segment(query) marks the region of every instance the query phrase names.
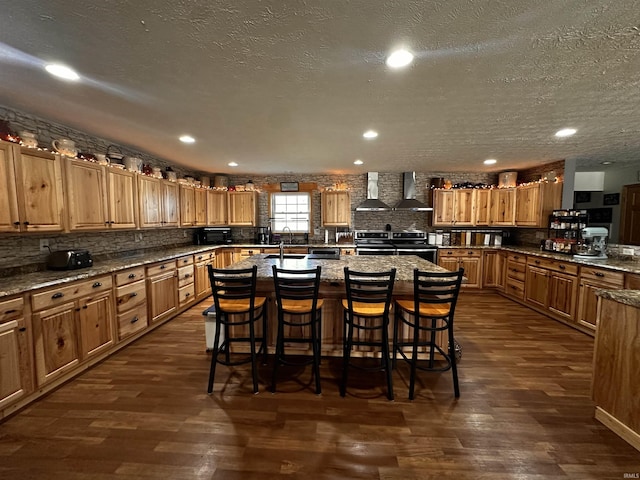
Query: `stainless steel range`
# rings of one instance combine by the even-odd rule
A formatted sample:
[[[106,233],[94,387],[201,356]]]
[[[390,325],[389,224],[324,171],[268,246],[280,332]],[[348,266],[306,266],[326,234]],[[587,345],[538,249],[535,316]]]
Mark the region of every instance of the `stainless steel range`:
[[[355,232],[356,255],[416,255],[433,263],[437,263],[437,247],[433,245],[428,244],[427,238],[427,233],[423,231],[401,231],[361,230]]]

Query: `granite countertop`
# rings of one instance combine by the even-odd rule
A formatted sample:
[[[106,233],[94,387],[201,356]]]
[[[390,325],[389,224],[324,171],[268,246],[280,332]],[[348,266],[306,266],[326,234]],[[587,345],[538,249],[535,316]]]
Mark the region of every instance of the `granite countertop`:
[[[638,308],[640,308],[640,290],[598,290],[597,295],[603,298],[615,301],[620,303]]]

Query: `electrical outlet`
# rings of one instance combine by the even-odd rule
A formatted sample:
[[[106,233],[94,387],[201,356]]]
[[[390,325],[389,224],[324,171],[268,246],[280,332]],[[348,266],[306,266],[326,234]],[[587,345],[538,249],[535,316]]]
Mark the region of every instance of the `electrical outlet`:
[[[142,239],[142,234],[140,233],[134,233],[134,242],[140,242]]]
[[[633,248],[622,248],[622,254],[625,255],[629,255],[633,256],[635,251]]]
[[[187,230],[183,230],[183,237],[186,238],[187,238]]]
[[[44,252],[49,253],[50,251],[50,243],[49,239],[40,239],[39,243],[40,251],[40,252]]]

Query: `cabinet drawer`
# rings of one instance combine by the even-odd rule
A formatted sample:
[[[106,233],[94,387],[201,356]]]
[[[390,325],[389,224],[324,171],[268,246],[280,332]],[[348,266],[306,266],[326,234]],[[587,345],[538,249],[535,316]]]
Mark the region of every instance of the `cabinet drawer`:
[[[242,257],[247,257],[262,253],[260,248],[252,248],[250,249],[240,249],[238,254]]]
[[[172,271],[176,271],[176,261],[172,260],[172,261],[165,262],[158,264],[152,266],[146,267],[146,276],[153,276],[161,274],[165,274]]]
[[[186,266],[178,269],[178,286],[181,287],[194,283],[194,270],[193,266]]]
[[[111,289],[113,284],[111,276],[105,276],[86,281],[79,282],[68,286],[48,290],[38,293],[32,295],[32,309],[36,311],[55,306],[68,302],[75,299]]]
[[[519,263],[509,260],[507,263],[507,277],[510,279],[515,279],[524,282],[525,278],[526,266],[525,264]]]
[[[510,253],[507,255],[507,259],[515,263],[522,263],[522,264],[526,263],[526,256],[522,254],[514,253]]]
[[[124,312],[142,304],[146,304],[146,289],[144,280],[143,280],[116,288],[116,302],[118,313]]]
[[[178,289],[179,295],[179,305],[183,305],[195,299],[195,287],[193,283],[190,284]]]
[[[524,300],[524,296],[525,286],[524,282],[512,278],[508,278],[505,289],[505,294],[515,297],[521,300]]]
[[[18,297],[13,299],[0,302],[0,324],[4,323],[9,321],[23,316],[24,310],[24,301],[22,297]]]
[[[129,269],[115,274],[115,278],[116,286],[126,285],[127,284],[141,280],[145,278],[145,267],[137,267],[139,268]]]
[[[206,262],[214,260],[215,256],[215,254],[212,250],[211,252],[204,252],[196,254],[195,253],[195,257],[194,261],[198,263],[201,262]]]
[[[640,290],[640,275],[630,274],[626,274],[625,283],[625,289]]]
[[[188,265],[192,265],[194,261],[193,255],[189,255],[182,257],[178,258],[176,262],[178,267],[182,267]]]
[[[148,324],[146,305],[140,305],[134,309],[124,313],[118,314],[117,318],[118,328],[118,337],[120,340],[146,328]]]
[[[623,288],[624,284],[624,273],[603,269],[594,268],[585,266],[582,266],[580,270],[580,281],[588,281],[594,283],[601,283],[609,286]]]
[[[546,258],[533,256],[529,256],[527,260],[528,265],[534,266],[572,275],[577,275],[578,265]]]

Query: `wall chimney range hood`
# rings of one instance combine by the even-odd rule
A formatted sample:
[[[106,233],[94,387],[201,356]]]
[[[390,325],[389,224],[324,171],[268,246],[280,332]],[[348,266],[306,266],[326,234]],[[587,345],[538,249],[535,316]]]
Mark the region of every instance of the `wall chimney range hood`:
[[[415,199],[416,193],[415,176],[415,172],[403,172],[403,199],[396,204],[393,209],[395,210],[418,211],[431,211],[434,209]]]
[[[378,172],[367,172],[367,199],[355,208],[355,211],[389,211],[393,209],[378,198]]]

